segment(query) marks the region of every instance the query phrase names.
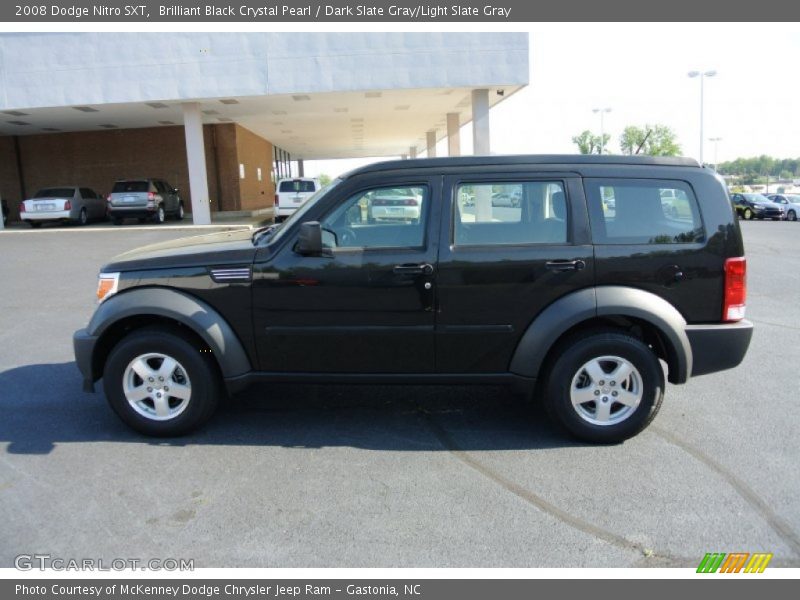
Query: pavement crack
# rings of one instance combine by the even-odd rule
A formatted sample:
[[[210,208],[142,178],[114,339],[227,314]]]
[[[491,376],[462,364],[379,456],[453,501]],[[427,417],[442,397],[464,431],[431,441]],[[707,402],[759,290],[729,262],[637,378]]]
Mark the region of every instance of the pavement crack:
[[[419,409],[429,427],[442,446],[460,461],[526,502],[571,527],[620,548],[634,551],[647,558],[659,558],[665,560],[675,560],[674,557],[657,553],[639,543],[629,540],[624,537],[590,523],[563,510],[536,494],[505,477],[474,458],[470,453],[461,449],[455,441],[445,429],[431,417],[427,411]]]
[[[772,509],[750,486],[728,469],[699,449],[668,431],[656,426],[651,425],[649,429],[666,441],[686,452],[722,477],[768,524],[773,530],[792,550],[796,555],[800,557],[800,537],[785,520],[776,513]]]

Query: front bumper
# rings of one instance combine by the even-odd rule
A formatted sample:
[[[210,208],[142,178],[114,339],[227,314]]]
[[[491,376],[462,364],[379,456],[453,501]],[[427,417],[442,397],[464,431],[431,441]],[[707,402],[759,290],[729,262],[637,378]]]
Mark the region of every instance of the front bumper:
[[[78,368],[83,376],[83,389],[87,392],[93,392],[96,378],[94,375],[92,361],[95,346],[98,338],[89,334],[86,329],[82,329],[75,332],[73,336],[73,345],[76,363]]]
[[[693,362],[691,376],[703,375],[736,367],[742,362],[749,346],[752,335],[753,325],[751,321],[744,320],[733,323],[706,325],[686,325],[686,333],[692,349]]]

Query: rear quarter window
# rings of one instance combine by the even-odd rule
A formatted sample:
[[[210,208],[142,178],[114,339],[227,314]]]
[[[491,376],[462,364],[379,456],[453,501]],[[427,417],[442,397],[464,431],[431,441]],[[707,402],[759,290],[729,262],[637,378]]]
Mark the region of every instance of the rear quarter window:
[[[704,242],[705,234],[696,198],[688,183],[676,180],[610,179],[586,179],[584,183],[588,200],[593,239],[595,244],[672,244]]]

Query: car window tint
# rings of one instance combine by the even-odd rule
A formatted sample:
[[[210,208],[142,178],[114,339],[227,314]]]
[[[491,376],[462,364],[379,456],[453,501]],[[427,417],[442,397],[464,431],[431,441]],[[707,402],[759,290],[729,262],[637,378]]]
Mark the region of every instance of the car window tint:
[[[149,185],[147,181],[117,181],[112,188],[112,193],[139,192],[145,192],[149,191]]]
[[[46,198],[65,197],[72,198],[74,194],[74,188],[46,188],[36,192],[33,198]]]
[[[368,189],[355,194],[338,206],[321,221],[323,232],[323,241],[326,246],[332,248],[416,248],[424,246],[429,192],[427,186],[410,185]]]
[[[292,180],[290,181],[284,181],[280,183],[279,192],[300,192],[304,193],[309,192],[315,192],[316,190],[315,182],[307,180]]]
[[[585,179],[593,237],[597,244],[666,244],[699,242],[705,238],[697,202],[689,185],[679,181],[645,180],[623,180]]]
[[[454,215],[453,242],[456,246],[475,245],[493,245],[555,243],[566,243],[568,238],[566,197],[562,183],[553,181],[531,182],[499,182],[461,183],[456,188]]]

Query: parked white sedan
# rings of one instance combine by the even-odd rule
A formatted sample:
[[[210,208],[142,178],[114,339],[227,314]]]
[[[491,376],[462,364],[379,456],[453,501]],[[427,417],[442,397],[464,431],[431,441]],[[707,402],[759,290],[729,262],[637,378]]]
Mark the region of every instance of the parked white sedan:
[[[84,226],[90,219],[106,219],[106,203],[104,199],[89,188],[68,186],[59,186],[41,189],[32,198],[24,200],[20,205],[20,219],[34,227],[38,227],[45,222],[72,222]]]

